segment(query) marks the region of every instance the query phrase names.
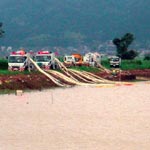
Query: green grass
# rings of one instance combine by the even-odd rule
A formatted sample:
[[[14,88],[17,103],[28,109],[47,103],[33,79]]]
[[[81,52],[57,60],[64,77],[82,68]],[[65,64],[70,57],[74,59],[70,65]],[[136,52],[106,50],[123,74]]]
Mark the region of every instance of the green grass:
[[[15,92],[15,90],[3,89],[1,90],[0,91],[0,95],[7,94],[14,94]]]
[[[150,60],[136,59],[134,60],[122,60],[121,63],[121,68],[122,70],[126,70],[141,69],[150,69]],[[109,69],[110,69],[109,60],[107,59],[103,59],[105,60],[102,60],[101,64],[105,67]]]
[[[150,60],[138,59],[134,59],[136,60],[122,60],[121,65],[121,69],[124,70],[142,69],[150,69]],[[36,70],[35,72],[23,71],[25,72],[15,71],[8,71],[7,68],[3,69],[0,68],[0,75],[12,75],[23,74],[27,74],[36,73]],[[75,67],[70,67],[73,69],[81,71],[95,72],[99,72],[99,69],[98,68],[83,66],[77,66]],[[102,60],[101,64],[105,67],[109,69],[110,69],[109,60],[105,58],[105,59]],[[1,59],[0,58],[0,63],[3,64],[3,63],[6,64],[7,62],[7,60]]]
[[[99,72],[99,69],[94,67],[82,66],[74,66],[76,67],[72,67],[70,68],[76,70],[81,71],[94,72]]]
[[[123,60],[121,65],[121,69],[123,70],[127,70],[140,69],[150,69],[150,60],[143,60],[137,59],[139,60]]]
[[[110,64],[108,59],[103,59],[101,62],[102,66],[107,67],[105,68],[110,69]]]
[[[24,74],[31,74],[31,72],[27,71],[21,71],[23,72],[18,71],[14,71],[4,70],[0,70],[0,75],[11,75]],[[33,72],[32,71],[32,73],[33,73]]]
[[[63,58],[63,56],[61,56],[57,58],[60,60],[58,61],[63,62],[64,61]]]

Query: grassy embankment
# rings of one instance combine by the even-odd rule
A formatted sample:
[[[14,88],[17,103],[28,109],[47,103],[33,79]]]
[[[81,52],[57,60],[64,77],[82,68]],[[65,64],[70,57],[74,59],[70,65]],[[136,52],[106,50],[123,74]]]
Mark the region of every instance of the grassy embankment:
[[[134,59],[136,60],[122,60],[121,67],[122,70],[140,69],[150,69],[150,60]],[[25,74],[29,74],[31,73],[27,71],[23,72],[16,71],[14,72],[8,71],[8,65],[7,60],[1,59],[0,60],[0,74],[7,75]],[[72,67],[72,69],[74,69],[82,71],[96,72],[100,71],[97,68],[84,66],[79,66],[81,67]],[[109,62],[109,60],[107,59],[103,59],[101,63],[102,63],[103,66],[109,69],[110,69]]]
[[[23,74],[29,74],[29,72],[27,71],[22,72],[18,71],[8,71],[8,61],[5,59],[0,59],[0,75],[10,75]]]
[[[150,60],[136,59],[134,60],[122,60],[121,65],[121,69],[123,70],[127,70],[142,69],[150,69]],[[104,59],[103,61],[102,59],[102,65],[109,69],[110,68],[109,64],[109,60],[108,59]]]
[[[18,71],[8,71],[8,64],[7,60],[1,59],[0,60],[0,75],[3,75],[1,74],[5,75],[9,75],[24,74],[30,74],[30,72],[26,71],[22,72]],[[97,72],[100,70],[98,69],[93,67],[81,66],[80,67],[76,66],[77,67],[72,67],[72,69],[83,71],[93,72]]]

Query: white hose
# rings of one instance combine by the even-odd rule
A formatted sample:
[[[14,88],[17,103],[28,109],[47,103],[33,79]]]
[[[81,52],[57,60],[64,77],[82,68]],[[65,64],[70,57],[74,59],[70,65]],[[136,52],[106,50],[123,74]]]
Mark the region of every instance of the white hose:
[[[59,66],[62,71],[66,74],[67,74],[67,76],[59,72],[53,70],[49,70],[46,72],[39,67],[30,57],[28,57],[29,61],[31,61],[33,64],[37,69],[39,71],[50,79],[57,85],[63,87],[67,87],[68,85],[63,83],[59,83],[61,82],[56,78],[50,75],[49,73],[52,73],[50,74],[54,75],[59,78],[65,81],[69,84],[84,86],[94,86],[98,87],[110,85],[115,85],[116,82],[113,82],[102,78],[91,73],[85,71],[81,72],[76,70],[71,69],[67,69],[56,57],[55,60]],[[74,77],[70,74],[72,74],[80,79],[84,81],[84,82],[82,82],[78,80]],[[87,83],[84,83],[85,81]]]

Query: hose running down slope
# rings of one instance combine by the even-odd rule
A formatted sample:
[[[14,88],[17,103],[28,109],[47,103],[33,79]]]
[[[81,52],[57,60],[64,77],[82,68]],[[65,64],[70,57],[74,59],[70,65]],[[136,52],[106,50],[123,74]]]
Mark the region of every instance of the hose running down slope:
[[[84,71],[79,71],[71,69],[67,69],[56,57],[55,60],[56,62],[63,73],[61,73],[57,71],[51,70],[45,71],[40,68],[30,57],[28,57],[29,61],[34,65],[37,70],[46,76],[50,79],[58,86],[64,87],[68,87],[70,85],[90,86],[99,86],[114,85],[119,82],[115,82],[104,79],[98,76],[88,72]],[[60,81],[59,79],[58,81],[58,78],[62,80]],[[62,82],[63,79],[64,82]]]

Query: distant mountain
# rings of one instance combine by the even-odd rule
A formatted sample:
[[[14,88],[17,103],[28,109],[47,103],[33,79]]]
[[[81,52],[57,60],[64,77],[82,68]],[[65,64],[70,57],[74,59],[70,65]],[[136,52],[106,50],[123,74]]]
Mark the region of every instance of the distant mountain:
[[[0,0],[0,21],[4,23],[3,29],[5,30],[5,37],[0,39],[0,45],[25,46],[66,46],[75,46],[83,44],[90,45],[97,43],[101,41],[111,40],[116,37],[122,37],[125,33],[130,32],[135,35],[137,44],[145,46],[150,47],[150,18],[149,20],[150,12],[150,0],[139,0],[141,1],[133,0],[68,0],[63,0],[59,1],[53,0],[31,0],[33,1],[25,0]]]

